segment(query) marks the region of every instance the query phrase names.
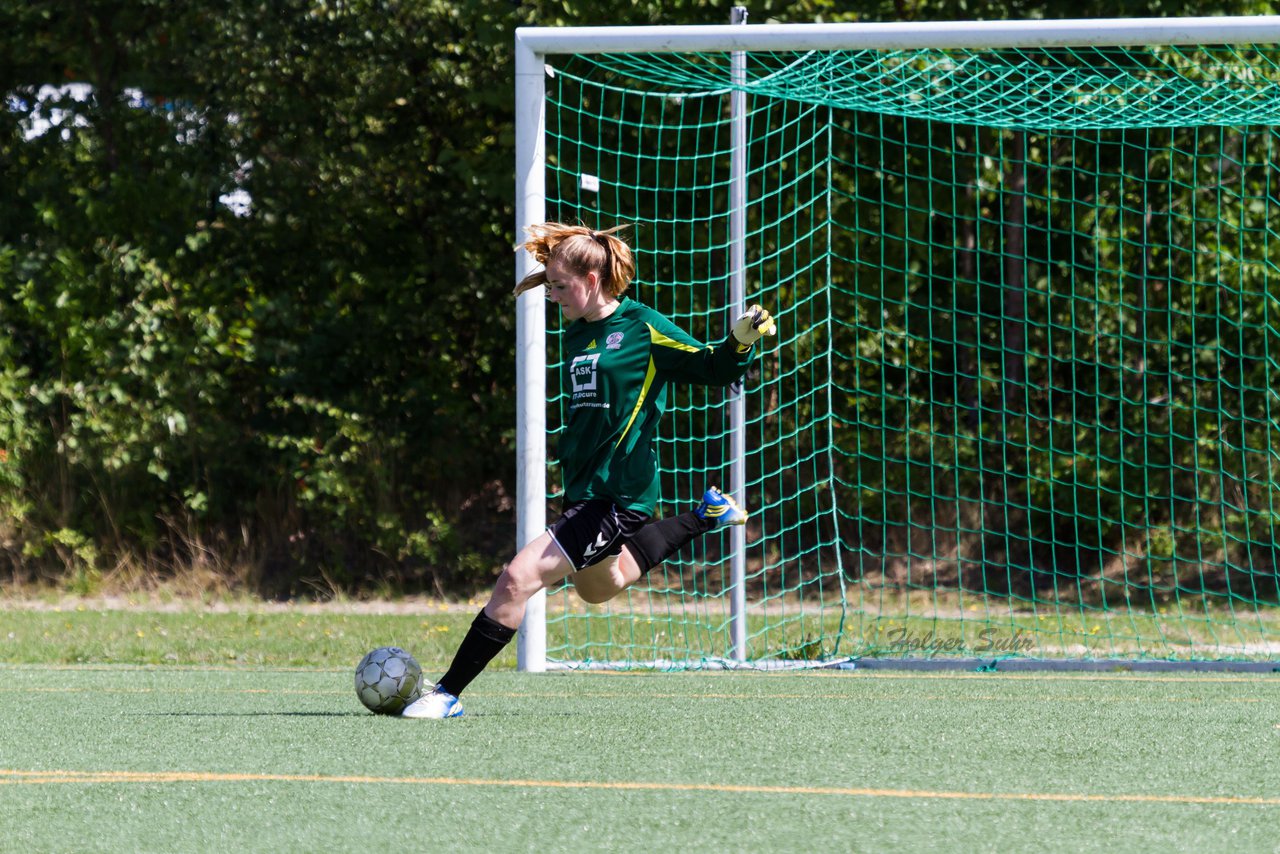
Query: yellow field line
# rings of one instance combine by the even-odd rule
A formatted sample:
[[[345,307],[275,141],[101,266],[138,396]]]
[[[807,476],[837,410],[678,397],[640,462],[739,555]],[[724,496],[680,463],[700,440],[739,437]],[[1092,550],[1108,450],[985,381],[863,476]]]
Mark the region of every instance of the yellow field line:
[[[672,783],[615,781],[513,780],[436,777],[380,777],[357,775],[264,774],[241,773],[93,771],[52,770],[40,771],[0,769],[0,785],[31,785],[57,783],[146,783],[283,782],[491,787],[509,788],[760,794],[918,799],[1060,802],[1106,802],[1223,805],[1280,806],[1280,797],[1247,797],[1225,796],[1009,792],[973,792],[841,787],[773,786],[704,783]]]

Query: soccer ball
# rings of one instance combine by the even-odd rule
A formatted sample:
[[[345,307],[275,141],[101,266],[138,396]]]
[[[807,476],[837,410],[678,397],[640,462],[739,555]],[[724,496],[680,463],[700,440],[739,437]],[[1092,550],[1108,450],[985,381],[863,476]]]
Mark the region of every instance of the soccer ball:
[[[355,671],[355,691],[362,704],[371,711],[379,714],[396,715],[419,697],[422,674],[421,667],[411,654],[399,647],[380,647],[369,652],[358,664]]]

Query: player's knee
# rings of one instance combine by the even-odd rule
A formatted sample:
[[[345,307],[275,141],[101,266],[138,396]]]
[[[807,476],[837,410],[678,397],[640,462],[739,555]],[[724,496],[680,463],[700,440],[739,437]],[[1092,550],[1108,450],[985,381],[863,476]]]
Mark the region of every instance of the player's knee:
[[[540,576],[535,567],[527,565],[518,559],[508,564],[499,577],[495,585],[495,590],[507,599],[522,601],[526,600],[542,588],[542,582]]]

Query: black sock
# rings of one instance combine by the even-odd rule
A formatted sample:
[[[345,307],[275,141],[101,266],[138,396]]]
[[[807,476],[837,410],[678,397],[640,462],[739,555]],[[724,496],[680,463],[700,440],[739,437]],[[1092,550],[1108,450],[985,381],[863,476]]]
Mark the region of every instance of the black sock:
[[[713,521],[699,517],[696,512],[690,511],[670,518],[660,520],[646,525],[629,540],[627,545],[643,574],[648,572],[697,537],[711,530],[715,526]]]
[[[474,620],[460,645],[448,670],[438,683],[441,688],[456,697],[481,673],[490,662],[514,637],[516,629],[509,628],[491,619],[482,609]]]

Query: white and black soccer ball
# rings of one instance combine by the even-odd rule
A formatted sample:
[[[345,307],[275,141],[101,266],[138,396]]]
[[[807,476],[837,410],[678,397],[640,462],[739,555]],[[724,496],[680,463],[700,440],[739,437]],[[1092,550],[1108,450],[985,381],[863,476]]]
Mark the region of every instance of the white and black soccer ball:
[[[380,647],[371,651],[360,661],[355,670],[355,691],[361,703],[371,711],[380,714],[395,715],[419,697],[422,678],[421,666],[411,654],[399,647]]]

